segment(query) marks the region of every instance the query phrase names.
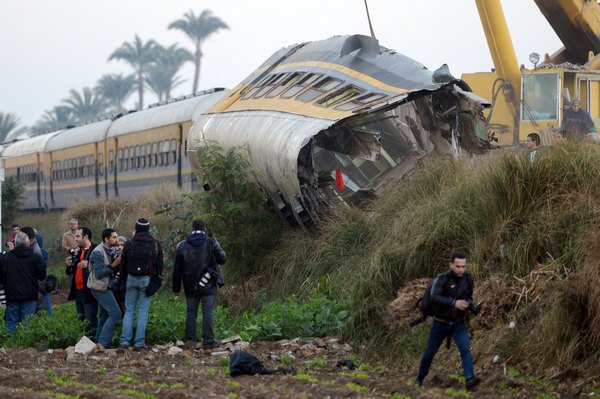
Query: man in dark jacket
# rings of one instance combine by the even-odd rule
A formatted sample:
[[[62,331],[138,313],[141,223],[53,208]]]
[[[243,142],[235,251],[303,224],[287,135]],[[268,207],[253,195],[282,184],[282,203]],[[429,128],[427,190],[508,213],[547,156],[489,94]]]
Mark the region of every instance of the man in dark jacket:
[[[148,316],[151,297],[146,294],[151,278],[156,275],[162,275],[163,269],[163,251],[161,243],[149,233],[150,224],[147,219],[141,218],[136,221],[135,228],[135,234],[131,240],[127,241],[124,245],[121,258],[119,281],[121,288],[125,288],[125,312],[119,347],[128,348],[133,338],[133,349],[138,350],[146,348],[145,335],[148,320]],[[133,337],[133,329],[136,307],[138,311],[135,337]]]
[[[79,250],[68,258],[66,260],[66,273],[69,277],[70,283],[70,290],[67,300],[75,300],[75,302],[78,320],[88,322],[86,332],[91,339],[95,339],[97,325],[98,303],[87,286],[87,280],[89,276],[89,259],[92,252],[97,245],[91,242],[92,236],[92,231],[86,227],[82,227],[76,231],[75,241]]]
[[[571,103],[569,108],[564,111],[562,124],[559,129],[567,138],[584,140],[588,133],[596,131],[595,125],[590,115],[585,109],[581,108],[579,99],[574,99]]]
[[[46,272],[41,255],[33,253],[27,234],[20,232],[15,237],[15,248],[3,256],[0,261],[0,277],[1,281],[4,285],[7,299],[5,315],[8,331],[12,334],[16,329],[18,322],[24,322],[35,314],[38,295],[38,280],[44,280],[46,276]]]
[[[185,329],[185,339],[191,341],[197,341],[196,326],[199,303],[202,302],[203,338],[203,345],[204,349],[216,348],[220,343],[214,339],[214,329],[213,314],[217,296],[217,288],[224,284],[223,277],[218,265],[223,265],[226,260],[226,254],[220,246],[216,238],[207,236],[205,232],[205,223],[200,220],[195,220],[192,225],[193,231],[186,239],[178,244],[173,269],[173,293],[180,293],[182,280],[186,299],[187,307]]]
[[[430,298],[433,304],[433,321],[427,346],[421,360],[416,383],[420,386],[428,373],[434,357],[444,340],[448,337],[452,337],[459,349],[466,383],[466,388],[470,390],[477,386],[481,381],[474,373],[473,360],[470,350],[470,336],[465,323],[466,311],[477,311],[472,299],[473,289],[473,277],[465,272],[467,265],[466,256],[461,253],[453,253],[448,271],[435,276],[431,286]]]

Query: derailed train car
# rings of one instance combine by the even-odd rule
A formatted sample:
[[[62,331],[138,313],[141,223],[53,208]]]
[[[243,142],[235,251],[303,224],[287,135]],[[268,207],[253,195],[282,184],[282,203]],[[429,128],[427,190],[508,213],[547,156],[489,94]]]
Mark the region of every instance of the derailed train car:
[[[308,225],[318,223],[322,212],[335,201],[351,201],[374,194],[383,184],[395,181],[413,167],[418,159],[434,151],[440,154],[458,154],[463,148],[470,153],[485,151],[487,139],[480,117],[481,109],[489,104],[472,94],[464,82],[451,76],[446,66],[433,72],[411,59],[380,46],[374,38],[356,35],[335,37],[325,40],[300,44],[280,50],[198,119],[192,127],[188,139],[188,151],[193,153],[196,148],[212,141],[226,149],[238,146],[248,146],[252,166],[277,210],[292,224]]]
[[[416,61],[380,46],[375,39],[355,34],[292,46],[278,51],[233,90],[214,89],[135,112],[6,145],[2,150],[2,162],[7,173],[26,183],[26,209],[58,209],[67,207],[76,199],[113,198],[129,199],[139,195],[141,189],[160,183],[169,183],[186,193],[195,188],[190,162],[195,160],[194,150],[212,140],[224,148],[248,146],[252,166],[277,211],[292,224],[307,225],[317,224],[325,210],[337,202],[348,202],[371,196],[388,183],[393,183],[413,167],[420,158],[432,152],[456,155],[463,149],[471,153],[486,151],[487,138],[479,117],[486,102],[471,93],[466,83],[451,76],[445,67],[431,72]]]

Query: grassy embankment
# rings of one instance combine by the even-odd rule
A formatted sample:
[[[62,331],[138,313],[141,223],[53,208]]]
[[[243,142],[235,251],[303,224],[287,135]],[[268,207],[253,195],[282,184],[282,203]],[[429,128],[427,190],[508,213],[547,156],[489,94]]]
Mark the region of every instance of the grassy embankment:
[[[525,371],[545,376],[571,367],[586,375],[598,374],[600,341],[600,251],[597,244],[600,237],[600,146],[583,147],[567,143],[553,148],[541,150],[533,163],[522,153],[508,153],[479,166],[447,160],[430,161],[419,173],[375,202],[368,213],[353,209],[342,209],[315,235],[291,232],[261,272],[270,292],[282,295],[302,288],[315,289],[349,303],[351,318],[345,332],[347,337],[394,361],[402,360],[414,365],[427,337],[427,323],[410,330],[391,330],[386,327],[391,317],[386,310],[387,304],[395,298],[397,291],[417,278],[428,277],[447,269],[446,260],[452,251],[460,250],[468,254],[471,271],[481,288],[476,291],[483,306],[482,314],[475,320],[474,355],[479,362],[487,362],[497,353],[506,364],[517,364]],[[508,321],[515,321],[516,328],[507,328]]]

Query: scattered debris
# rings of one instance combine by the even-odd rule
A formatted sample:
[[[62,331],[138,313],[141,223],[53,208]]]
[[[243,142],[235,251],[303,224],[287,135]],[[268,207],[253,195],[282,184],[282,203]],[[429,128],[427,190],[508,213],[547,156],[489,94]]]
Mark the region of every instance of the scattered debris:
[[[80,354],[84,354],[86,355],[91,353],[95,351],[96,345],[95,343],[85,336],[83,336],[77,343],[74,348],[74,352]]]

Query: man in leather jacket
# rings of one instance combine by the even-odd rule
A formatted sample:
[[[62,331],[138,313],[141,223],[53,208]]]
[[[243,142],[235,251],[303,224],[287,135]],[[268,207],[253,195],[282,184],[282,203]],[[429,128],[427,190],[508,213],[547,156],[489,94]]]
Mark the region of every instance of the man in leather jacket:
[[[416,382],[420,386],[428,373],[434,357],[444,340],[448,337],[452,337],[459,349],[466,383],[466,388],[470,390],[477,386],[481,381],[474,373],[473,360],[470,350],[470,337],[465,322],[466,313],[470,311],[478,312],[472,300],[473,288],[473,277],[465,272],[467,265],[466,255],[456,252],[452,256],[448,271],[437,275],[434,279],[431,286],[430,298],[434,306],[433,315],[433,321],[429,336],[428,344],[423,354],[420,364]]]
[[[176,295],[180,292],[182,281],[186,299],[185,341],[197,341],[196,326],[199,304],[202,303],[203,337],[203,348],[208,349],[218,347],[220,343],[214,339],[214,323],[213,316],[217,295],[217,288],[224,284],[223,277],[218,265],[223,265],[226,260],[226,254],[220,246],[216,238],[206,236],[204,222],[200,220],[195,220],[192,225],[193,231],[186,239],[178,244],[173,269],[173,291]]]

